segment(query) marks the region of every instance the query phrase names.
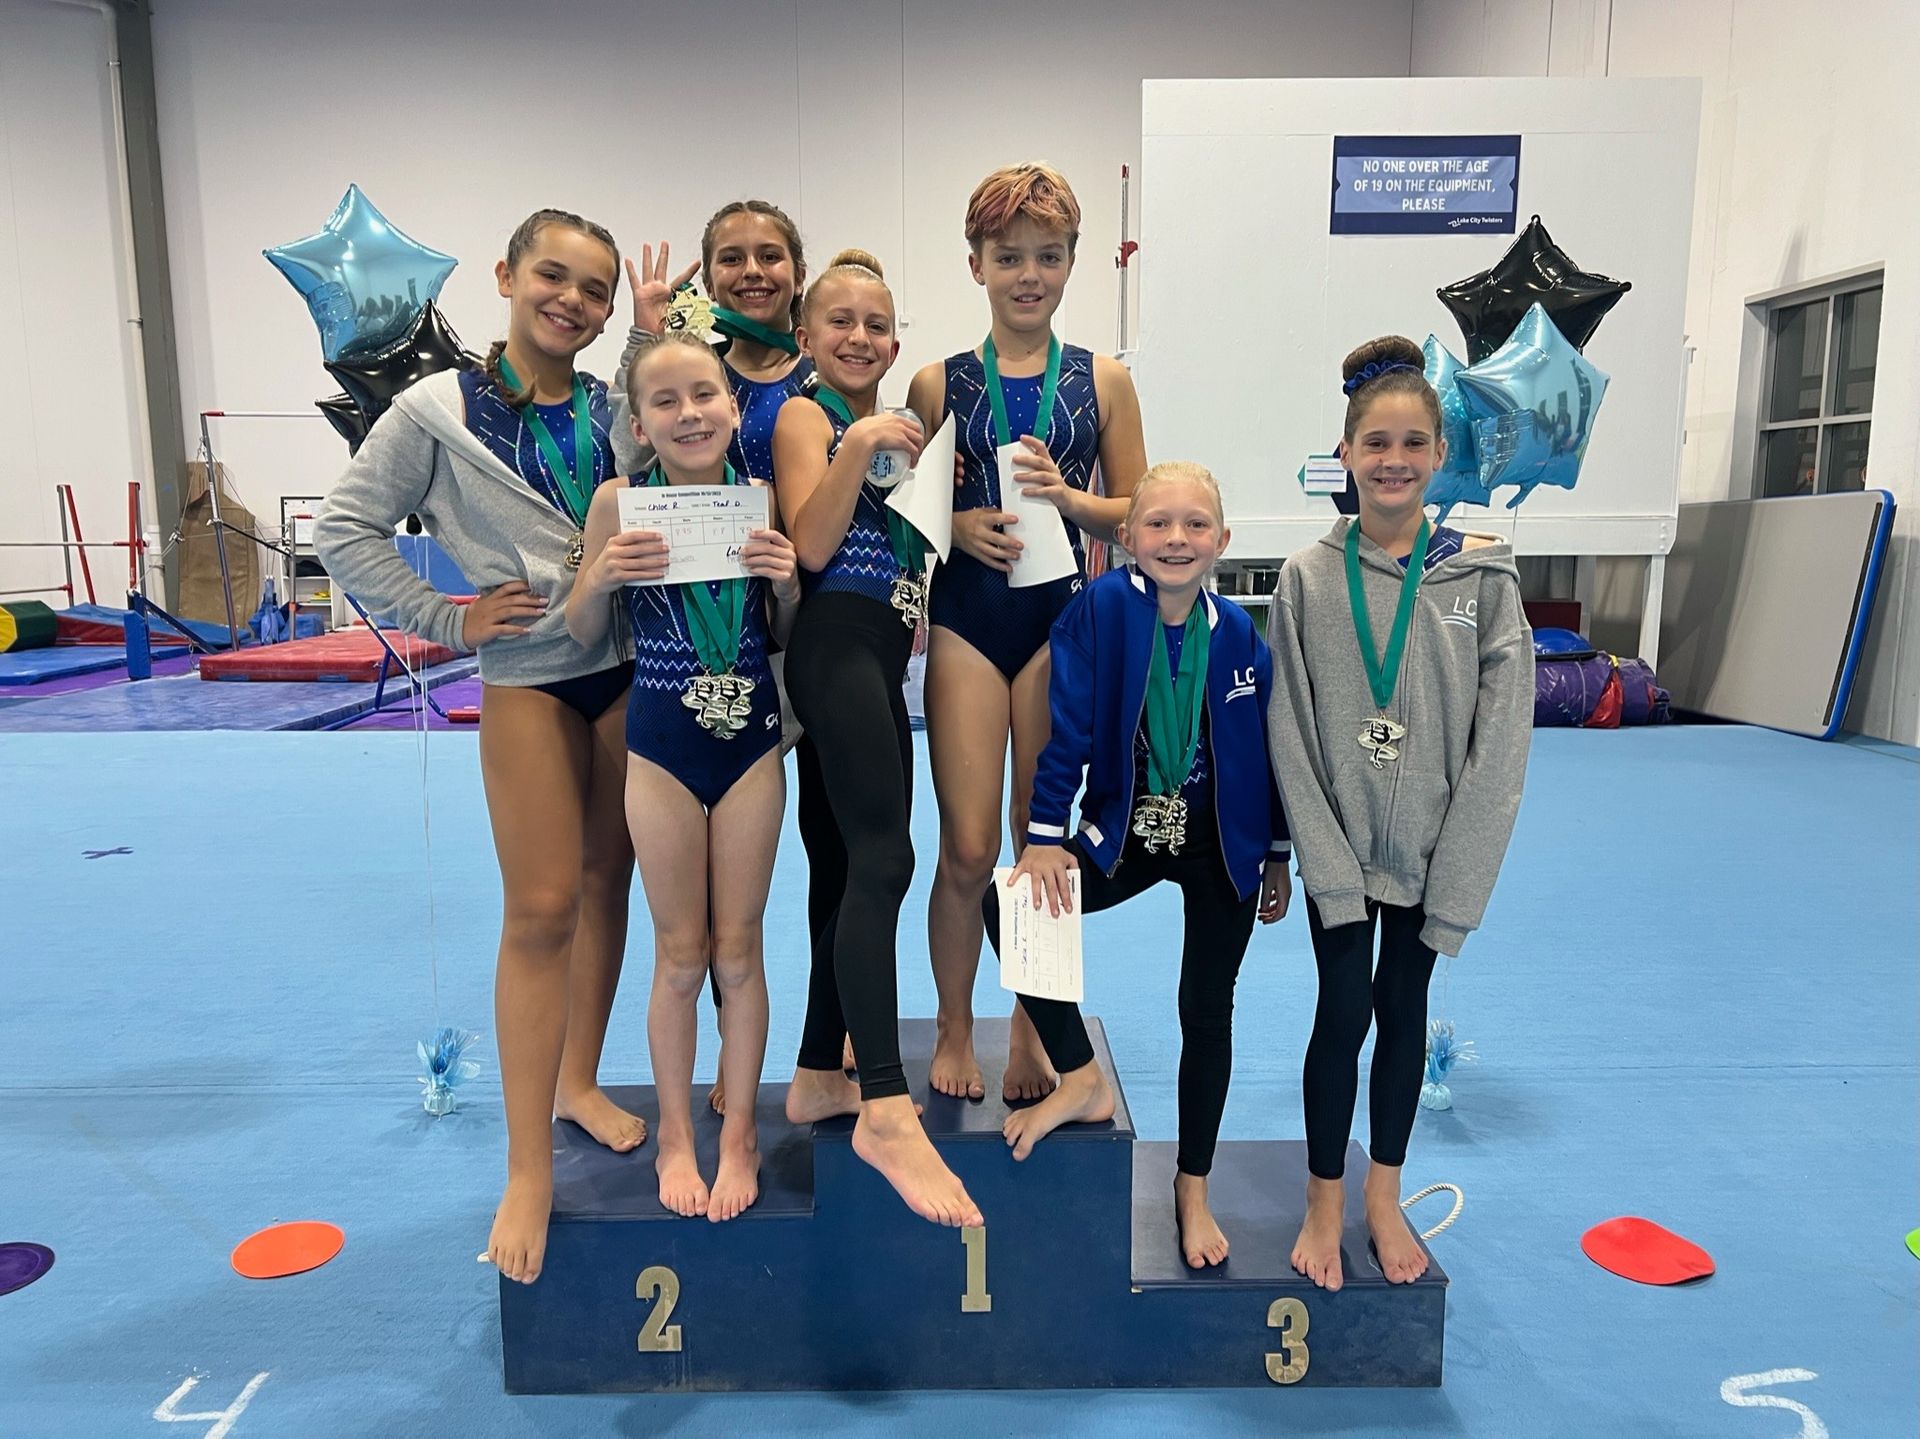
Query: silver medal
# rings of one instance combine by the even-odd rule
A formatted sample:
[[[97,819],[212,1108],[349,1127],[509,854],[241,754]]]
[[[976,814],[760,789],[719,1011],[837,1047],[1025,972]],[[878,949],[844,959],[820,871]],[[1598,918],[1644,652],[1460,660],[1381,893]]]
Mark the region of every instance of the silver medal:
[[[1397,743],[1405,738],[1407,732],[1403,726],[1383,716],[1365,722],[1357,740],[1362,748],[1368,751],[1371,763],[1377,769],[1384,769],[1387,762],[1397,761],[1402,757]]]
[[[1164,796],[1150,794],[1140,797],[1133,815],[1132,832],[1143,840],[1148,853],[1156,853],[1163,844],[1170,854],[1178,854],[1186,836],[1187,803],[1179,794]]]
[[[683,690],[682,703],[695,712],[696,721],[720,739],[731,739],[746,727],[751,717],[755,683],[751,678],[733,673],[715,675],[703,672],[692,677]]]

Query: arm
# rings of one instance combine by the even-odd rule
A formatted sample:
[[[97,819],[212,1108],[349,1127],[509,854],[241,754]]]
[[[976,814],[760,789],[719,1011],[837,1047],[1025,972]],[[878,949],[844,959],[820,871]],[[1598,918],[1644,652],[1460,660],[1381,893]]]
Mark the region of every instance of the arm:
[[[581,565],[566,602],[565,617],[568,633],[583,647],[592,648],[605,638],[612,616],[611,593],[619,582],[611,578],[612,565],[608,561],[608,543],[619,534],[617,493],[624,481],[610,478],[597,488],[591,500],[583,537],[584,551]]]
[[[769,629],[775,645],[786,647],[801,598],[796,555],[791,542],[782,530],[778,495],[769,490],[769,529],[755,531],[740,555],[750,572],[768,580]]]
[[[1532,638],[1525,624],[1518,587],[1511,576],[1495,573],[1483,587],[1479,607],[1481,646],[1477,698],[1466,760],[1429,862],[1424,903],[1427,915],[1420,942],[1444,954],[1457,955],[1467,935],[1479,925],[1509,842],[1521,797],[1531,739],[1534,690]]]
[[[954,511],[952,519],[952,545],[989,567],[1007,573],[1023,545],[1003,528],[1018,524],[1017,517],[1005,510],[979,508]],[[922,418],[925,436],[932,436],[944,420],[945,364],[937,361],[920,368],[909,389],[908,404]],[[959,448],[955,449],[954,482],[956,489],[963,483],[965,463]]]
[[[832,427],[823,408],[809,399],[797,397],[780,406],[772,441],[776,477],[799,563],[813,573],[825,569],[844,540],[873,454],[880,449],[905,449],[916,460],[923,442],[916,423],[884,412],[858,420],[847,429],[831,462],[826,455],[832,443]]]
[[[658,339],[673,292],[697,272],[698,264],[688,266],[670,282],[666,279],[669,245],[662,240],[656,261],[652,246],[644,244],[642,260],[638,268],[630,256],[624,261],[633,303],[633,322],[610,388],[611,438],[618,473],[625,476],[639,473],[653,464],[654,452],[633,433],[631,405],[627,397],[626,378],[628,370],[641,351]]]
[[[456,650],[474,650],[464,635],[466,616],[463,609],[414,573],[393,543],[396,527],[407,514],[426,510],[438,453],[434,438],[401,410],[391,408],[374,426],[323,504],[313,533],[316,552],[334,581],[372,610],[393,615],[404,630]],[[526,604],[545,603],[525,594]]]
[[[1085,518],[1069,516],[1099,539],[1112,540],[1115,527],[1124,520],[1132,491],[1148,467],[1139,399],[1129,371],[1116,358],[1095,355],[1093,364],[1096,394],[1101,416],[1099,455],[1104,497],[1084,496]]]
[[[1053,916],[1071,908],[1068,874],[1077,866],[1074,854],[1063,847],[1073,798],[1080,789],[1091,754],[1093,694],[1091,609],[1084,591],[1053,624],[1050,641],[1052,670],[1049,687],[1052,732],[1037,763],[1029,812],[1028,832],[1008,885],[1030,875],[1036,906],[1044,895]]]
[[[1277,680],[1267,715],[1269,748],[1292,839],[1298,843],[1301,878],[1328,928],[1365,919],[1364,880],[1360,865],[1333,811],[1313,706],[1313,696],[1286,571],[1270,612],[1267,640]]]
[[[1270,755],[1267,767],[1270,817],[1270,848],[1264,867],[1257,917],[1261,923],[1272,924],[1284,917],[1289,908],[1292,888],[1289,867],[1291,856],[1291,841]],[[1271,713],[1273,667],[1271,653],[1266,645],[1256,642],[1254,661],[1257,701],[1263,715]]]

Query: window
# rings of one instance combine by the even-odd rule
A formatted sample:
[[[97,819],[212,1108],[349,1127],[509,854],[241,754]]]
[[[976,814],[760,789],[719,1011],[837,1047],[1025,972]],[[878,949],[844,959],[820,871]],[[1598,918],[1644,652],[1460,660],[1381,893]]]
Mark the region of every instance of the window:
[[[1877,273],[1851,277],[1811,290],[1764,300],[1753,307],[1767,328],[1754,487],[1758,498],[1856,491],[1865,488],[1883,278]]]

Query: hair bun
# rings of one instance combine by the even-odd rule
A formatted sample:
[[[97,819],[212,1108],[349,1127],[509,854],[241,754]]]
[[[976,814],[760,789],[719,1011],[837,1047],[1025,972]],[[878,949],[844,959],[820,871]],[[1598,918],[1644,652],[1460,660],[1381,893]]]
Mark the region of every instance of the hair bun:
[[[829,264],[828,268],[855,267],[869,270],[878,278],[884,279],[884,274],[880,260],[869,252],[858,248],[846,248],[835,254]]]
[[[1342,381],[1352,381],[1367,365],[1374,365],[1376,375],[1393,366],[1408,366],[1416,370],[1424,370],[1425,360],[1421,347],[1405,336],[1391,335],[1373,339],[1358,347],[1348,354],[1342,364]]]

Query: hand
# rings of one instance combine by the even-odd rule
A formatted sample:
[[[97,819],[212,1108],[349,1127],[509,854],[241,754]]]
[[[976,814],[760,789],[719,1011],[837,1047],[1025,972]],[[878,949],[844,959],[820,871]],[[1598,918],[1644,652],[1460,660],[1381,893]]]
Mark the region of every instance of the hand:
[[[532,592],[524,581],[515,580],[502,584],[476,599],[465,607],[461,633],[462,644],[469,652],[492,640],[528,634],[531,624],[546,613],[548,606],[546,597]]]
[[[662,240],[656,260],[652,245],[643,245],[642,263],[637,267],[631,257],[626,258],[625,265],[633,300],[633,325],[656,336],[662,333],[666,314],[673,294],[698,272],[698,263],[691,264],[671,281],[667,280],[669,244]]]
[[[1066,482],[1044,442],[1031,435],[1022,435],[1019,441],[1024,450],[1013,455],[1014,478],[1026,499],[1049,502],[1067,518],[1071,519],[1081,494]]]
[[[990,568],[1008,573],[1023,547],[1023,543],[997,527],[1018,524],[1018,517],[1008,512],[985,508],[955,511],[952,517],[952,543]]]
[[[629,583],[663,579],[667,572],[669,562],[668,543],[664,535],[652,530],[630,530],[613,534],[580,579],[592,593],[610,593]]]
[[[790,602],[799,599],[799,589],[796,552],[789,538],[775,529],[754,529],[740,552],[740,558],[748,574],[769,581],[777,599]]]
[[[1292,889],[1287,855],[1274,855],[1266,861],[1263,872],[1258,913],[1259,922],[1271,925],[1285,916],[1289,907]]]
[[[1058,917],[1063,911],[1072,912],[1070,876],[1078,867],[1075,854],[1058,844],[1028,843],[1006,882],[1009,889],[1024,876],[1030,878],[1032,886],[1032,901],[1037,909],[1045,896],[1050,916]]]
[[[885,450],[906,450],[909,454],[909,465],[916,463],[925,442],[924,435],[917,418],[911,415],[896,415],[883,411],[854,422],[847,431],[847,438],[866,448],[869,454]]]

